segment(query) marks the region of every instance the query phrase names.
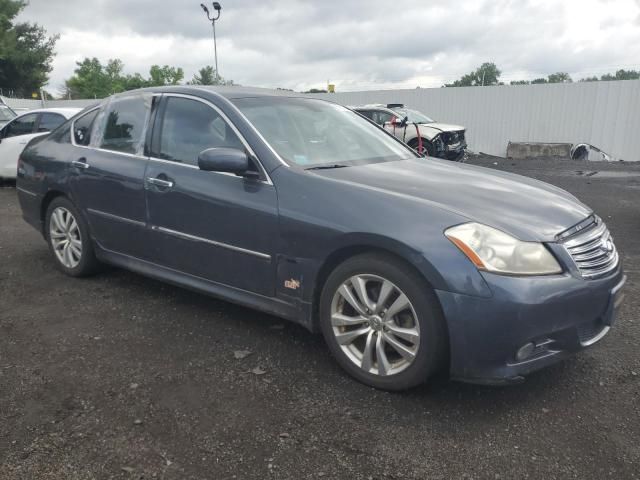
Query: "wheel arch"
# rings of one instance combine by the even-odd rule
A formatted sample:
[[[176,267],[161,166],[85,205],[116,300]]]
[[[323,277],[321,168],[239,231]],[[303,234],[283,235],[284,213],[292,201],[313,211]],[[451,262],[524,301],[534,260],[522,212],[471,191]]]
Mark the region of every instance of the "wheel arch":
[[[361,241],[342,245],[336,248],[327,255],[319,268],[315,277],[312,299],[313,314],[312,319],[314,329],[318,327],[319,318],[318,314],[321,293],[331,272],[347,259],[357,255],[369,253],[376,253],[393,258],[421,277],[431,289],[441,288],[445,281],[430,262],[424,258],[422,254],[395,240],[380,238],[368,238],[367,241]],[[443,308],[438,304],[438,308]]]
[[[55,198],[62,197],[69,198],[67,194],[60,190],[49,190],[44,196],[40,206],[40,212],[39,217],[42,227],[42,232],[45,236],[46,228],[46,214],[50,204]]]

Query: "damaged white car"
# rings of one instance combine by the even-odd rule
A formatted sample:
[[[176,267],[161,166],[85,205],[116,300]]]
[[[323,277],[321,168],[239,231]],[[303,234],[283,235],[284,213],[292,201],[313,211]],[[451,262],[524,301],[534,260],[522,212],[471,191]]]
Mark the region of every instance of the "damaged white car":
[[[417,110],[407,108],[402,104],[372,104],[351,108],[379,125],[422,154],[454,161],[462,161],[465,156],[467,144],[465,138],[465,127],[437,122]]]

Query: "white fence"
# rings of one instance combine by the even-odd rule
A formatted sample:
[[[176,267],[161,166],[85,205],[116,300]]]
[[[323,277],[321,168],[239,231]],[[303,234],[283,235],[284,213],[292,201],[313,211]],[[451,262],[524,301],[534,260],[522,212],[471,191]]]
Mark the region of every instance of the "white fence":
[[[640,80],[634,81],[584,82],[565,84],[417,89],[352,92],[314,95],[345,105],[360,105],[370,103],[403,103],[423,112],[439,121],[466,126],[469,149],[505,157],[508,142],[590,143],[617,159],[640,161]]]
[[[370,103],[402,103],[419,110],[442,122],[466,126],[469,148],[473,151],[505,156],[508,142],[590,143],[617,159],[640,162],[640,80],[634,81],[582,82],[566,84],[418,89],[351,92],[313,95],[346,105],[358,105]],[[46,107],[83,107],[93,104],[97,100],[56,100],[44,102]],[[39,100],[27,100],[5,99],[9,105],[19,108],[42,108],[43,102]]]

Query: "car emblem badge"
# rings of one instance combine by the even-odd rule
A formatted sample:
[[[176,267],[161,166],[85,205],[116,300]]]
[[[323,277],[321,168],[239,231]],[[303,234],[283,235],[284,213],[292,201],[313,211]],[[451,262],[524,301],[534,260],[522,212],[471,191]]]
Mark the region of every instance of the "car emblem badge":
[[[300,287],[300,281],[295,279],[289,279],[291,280],[286,280],[284,283],[285,288],[289,289],[296,290]]]

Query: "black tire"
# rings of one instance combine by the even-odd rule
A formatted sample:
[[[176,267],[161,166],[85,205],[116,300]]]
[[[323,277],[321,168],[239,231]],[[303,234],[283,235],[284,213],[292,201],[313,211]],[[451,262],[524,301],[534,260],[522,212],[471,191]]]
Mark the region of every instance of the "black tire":
[[[410,141],[409,146],[415,150],[419,153],[428,156],[433,157],[435,152],[433,145],[425,139],[422,140],[423,150],[422,152],[418,151],[419,143],[417,138]]]
[[[49,205],[46,212],[44,230],[46,239],[53,258],[57,268],[69,276],[78,277],[88,276],[96,273],[100,268],[100,263],[96,258],[88,224],[73,203],[67,197],[56,197]],[[80,257],[78,263],[73,267],[69,267],[63,264],[54,250],[53,242],[50,234],[51,230],[52,214],[59,206],[68,211],[73,217],[77,224],[82,244]]]
[[[404,263],[391,256],[377,253],[369,253],[350,258],[336,268],[329,276],[322,290],[319,307],[319,322],[324,337],[333,355],[344,370],[360,382],[380,389],[394,391],[404,390],[424,383],[445,364],[448,351],[448,336],[443,316],[436,296],[431,286],[417,273]],[[407,296],[416,314],[420,332],[420,337],[416,356],[407,368],[393,375],[383,376],[365,371],[353,362],[342,349],[336,339],[331,322],[331,312],[333,297],[342,284],[354,275],[374,275],[389,280]]]

